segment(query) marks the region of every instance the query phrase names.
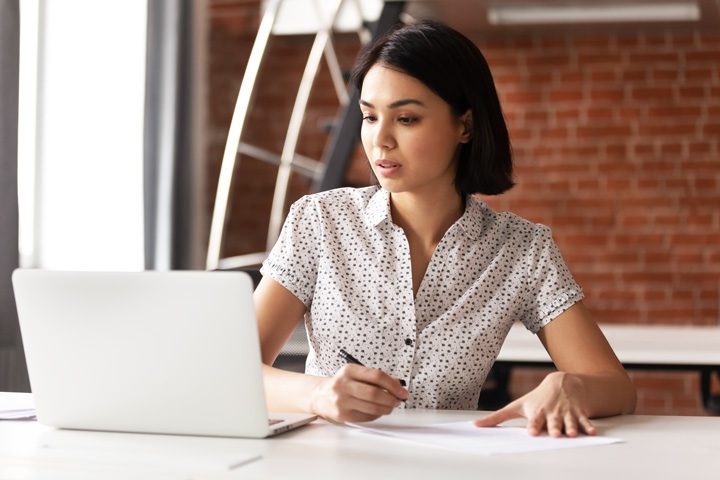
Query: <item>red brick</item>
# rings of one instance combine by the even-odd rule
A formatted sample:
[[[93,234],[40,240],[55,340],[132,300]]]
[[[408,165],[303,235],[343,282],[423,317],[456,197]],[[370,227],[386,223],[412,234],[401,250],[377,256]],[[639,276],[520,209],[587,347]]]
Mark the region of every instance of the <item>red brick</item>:
[[[583,247],[593,246],[597,247],[602,246],[606,246],[608,243],[608,238],[604,235],[578,234],[570,234],[565,236],[565,241],[569,244],[573,245],[574,248]]]
[[[685,70],[685,78],[691,82],[695,81],[699,81],[704,83],[712,80],[713,70],[709,68],[689,68]]]
[[[705,62],[716,63],[720,62],[720,50],[705,50],[703,51],[690,51],[685,54],[686,62]]]
[[[607,181],[607,189],[610,191],[625,191],[629,190],[631,185],[630,180],[626,179],[613,179]]]
[[[577,135],[580,137],[608,137],[621,136],[625,137],[630,135],[631,131],[630,127],[625,125],[606,125],[599,127],[589,127],[579,126],[576,131]]]
[[[624,227],[639,227],[646,226],[650,224],[649,218],[645,215],[623,215],[619,220],[619,224]]]
[[[710,137],[720,135],[720,123],[716,123],[718,124],[707,124],[703,126],[702,131],[704,136]]]
[[[644,53],[631,53],[628,56],[630,64],[648,64],[655,65],[659,63],[674,64],[679,62],[678,53],[669,52],[655,53],[642,52]]]
[[[610,118],[613,116],[613,109],[605,107],[606,108],[600,107],[591,107],[586,110],[586,115],[589,119]]]
[[[662,154],[666,154],[670,155],[671,154],[676,155],[682,153],[683,149],[683,145],[680,143],[663,143],[660,150]],[[647,163],[644,165],[650,170],[654,170],[649,167]],[[659,162],[655,162],[654,165],[655,165]]]
[[[565,66],[570,64],[570,60],[569,56],[562,54],[537,54],[531,53],[526,56],[526,63],[529,68],[538,67],[556,67]]]
[[[699,41],[697,36],[691,33],[685,34],[676,33],[670,37],[670,43],[676,47],[680,47],[687,48],[687,47],[699,45]]]
[[[708,32],[704,32],[698,36],[699,44],[707,46],[720,46],[720,36],[716,32],[715,34]]]
[[[620,78],[623,82],[630,83],[636,83],[647,82],[649,75],[649,71],[642,69],[630,69],[622,71]]]
[[[672,98],[673,92],[672,88],[663,88],[655,87],[657,88],[643,87],[636,87],[632,89],[632,98],[636,100],[667,100],[668,98]]]
[[[584,78],[583,74],[578,72],[572,71],[565,72],[559,72],[559,80],[561,84],[566,84],[583,82]]]
[[[651,136],[655,135],[659,136],[678,135],[690,135],[696,133],[696,126],[693,124],[677,124],[673,125],[669,124],[662,124],[650,125],[647,124],[638,126],[638,134],[642,136]]]
[[[577,58],[578,62],[581,66],[590,64],[593,65],[603,64],[620,65],[622,62],[622,55],[619,53],[606,53],[602,52],[600,53],[594,52],[592,53],[580,53]]]
[[[622,272],[621,275],[622,280],[626,282],[638,282],[646,284],[667,284],[673,281],[673,274],[669,272]]]
[[[600,186],[600,183],[598,179],[588,179],[584,180],[576,180],[575,185],[577,190],[598,190]]]
[[[634,154],[639,155],[644,155],[653,154],[654,152],[654,148],[652,144],[638,144],[633,147]]]
[[[675,256],[676,261],[680,264],[689,264],[698,263],[702,261],[703,257],[702,253],[698,252],[687,252],[685,253],[677,253]],[[718,292],[713,292],[716,294]]]
[[[590,80],[593,84],[612,83],[617,82],[619,76],[617,72],[612,70],[602,70],[598,71],[594,71],[590,73]]]
[[[714,178],[695,178],[693,183],[696,190],[714,190],[718,189],[718,180]]]
[[[718,282],[720,282],[720,272],[678,272],[677,275],[677,281],[682,284],[686,283],[691,284],[712,284],[717,285]]]
[[[623,35],[616,37],[617,46],[624,47],[636,47],[640,44],[638,35]]]
[[[699,106],[674,105],[672,106],[650,106],[648,109],[648,115],[650,118],[659,116],[676,117],[681,116],[698,117],[702,112],[702,108]]]
[[[528,82],[532,84],[538,84],[549,83],[552,79],[552,74],[548,72],[542,71],[536,71],[530,70],[525,77],[524,81]]]
[[[563,89],[561,90],[553,91],[549,92],[548,97],[550,101],[555,102],[576,102],[582,100],[583,96],[582,92],[578,90]]]
[[[576,37],[571,39],[572,43],[577,47],[581,48],[585,47],[589,47],[593,48],[596,47],[601,50],[607,50],[607,49],[611,42],[610,38],[603,36],[596,37]]]
[[[544,128],[538,129],[538,134],[540,138],[545,139],[565,139],[569,136],[567,128],[562,127],[555,128]]]
[[[616,300],[631,302],[636,302],[638,299],[638,293],[636,292],[625,290],[619,290],[616,289],[612,290],[600,290],[598,293],[598,299],[606,301],[618,301]]]
[[[699,246],[706,245],[711,246],[716,245],[720,245],[720,234],[710,235],[706,233],[692,234],[676,233],[670,236],[670,241],[672,245],[681,246],[687,245],[694,246]]]
[[[712,147],[711,143],[707,142],[692,142],[688,144],[689,154],[699,154],[708,153],[712,151]]]
[[[677,80],[681,74],[679,71],[673,69],[669,70],[661,69],[657,69],[652,72],[652,79],[659,81],[672,81]]]
[[[679,95],[681,99],[701,99],[705,98],[706,94],[706,90],[702,87],[679,87],[677,90]]]
[[[517,91],[513,92],[509,92],[504,95],[504,97],[508,102],[525,104],[532,103],[538,103],[542,101],[543,97],[542,92],[534,91]]]
[[[657,190],[661,183],[656,179],[644,178],[640,178],[637,182],[637,187],[640,189],[646,189]]]
[[[555,111],[555,116],[558,120],[563,119],[568,119],[575,120],[579,118],[580,114],[579,109],[575,108],[566,108],[561,106],[557,106],[559,107]]]
[[[665,291],[662,290],[652,289],[649,290],[645,290],[641,292],[640,296],[642,301],[647,302],[655,302],[669,298]]]
[[[625,97],[625,92],[621,89],[590,89],[589,96],[590,100],[595,101],[622,101]]]
[[[659,245],[663,242],[665,235],[657,233],[621,233],[614,235],[616,245],[629,246],[636,246]]]
[[[684,391],[686,382],[684,377],[677,374],[656,374],[651,375],[647,374],[633,376],[633,382],[636,387],[645,390],[665,390]]]
[[[663,226],[674,226],[676,227],[682,225],[683,222],[681,216],[678,214],[671,215],[660,215],[655,217],[652,224]]]

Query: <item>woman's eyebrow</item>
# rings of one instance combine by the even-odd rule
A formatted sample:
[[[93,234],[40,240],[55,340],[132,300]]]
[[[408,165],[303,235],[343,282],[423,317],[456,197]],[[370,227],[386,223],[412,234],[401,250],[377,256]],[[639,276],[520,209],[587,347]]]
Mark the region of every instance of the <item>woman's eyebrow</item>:
[[[413,105],[417,105],[425,108],[425,104],[420,101],[416,99],[402,99],[393,102],[388,105],[388,108],[392,109],[412,104]],[[371,103],[361,99],[359,101],[360,105],[365,106],[369,108],[375,108],[375,106]]]

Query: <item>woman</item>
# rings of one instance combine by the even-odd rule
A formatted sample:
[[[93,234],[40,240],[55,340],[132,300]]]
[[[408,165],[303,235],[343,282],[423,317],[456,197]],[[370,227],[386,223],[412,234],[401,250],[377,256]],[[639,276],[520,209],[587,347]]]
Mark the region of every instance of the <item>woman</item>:
[[[397,408],[434,408],[475,409],[483,383],[513,322],[519,320],[539,337],[557,367],[537,388],[475,424],[490,427],[513,417],[527,417],[530,435],[545,431],[554,436],[596,433],[589,418],[632,412],[636,393],[625,371],[582,304],[582,292],[569,273],[547,227],[527,221],[510,213],[497,213],[470,194],[500,194],[513,186],[510,144],[499,101],[487,63],[474,43],[443,24],[427,22],[400,28],[381,39],[360,57],[353,74],[363,115],[362,144],[380,186],[357,189],[340,189],[303,197],[291,209],[278,242],[262,268],[264,277],[255,294],[267,396],[270,410],[311,412],[332,421],[370,421]],[[311,347],[304,375],[270,367],[283,345],[303,315]],[[366,365],[348,364],[338,353],[343,349]]]

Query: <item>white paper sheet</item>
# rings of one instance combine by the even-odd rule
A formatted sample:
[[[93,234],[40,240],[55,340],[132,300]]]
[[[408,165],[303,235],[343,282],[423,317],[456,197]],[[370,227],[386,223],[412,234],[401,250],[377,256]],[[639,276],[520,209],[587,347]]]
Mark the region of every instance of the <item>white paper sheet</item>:
[[[3,392],[0,396],[0,420],[34,420],[36,415],[34,400],[32,394],[27,393]]]
[[[545,435],[534,437],[528,434],[526,428],[516,427],[505,427],[481,428],[475,427],[471,421],[466,421],[419,426],[407,425],[349,424],[362,432],[389,436],[413,443],[452,450],[485,455],[508,453],[517,453],[612,444],[622,442],[621,439],[599,436],[581,436],[573,438],[555,438]]]

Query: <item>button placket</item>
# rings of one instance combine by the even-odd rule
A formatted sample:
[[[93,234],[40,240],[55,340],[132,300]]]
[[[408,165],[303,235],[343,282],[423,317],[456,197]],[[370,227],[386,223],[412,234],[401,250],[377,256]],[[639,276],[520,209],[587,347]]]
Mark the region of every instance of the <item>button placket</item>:
[[[405,321],[400,325],[401,338],[403,342],[408,339],[415,338],[417,325],[417,320],[415,302],[413,295],[412,272],[409,245],[404,231],[398,226],[393,224],[392,227],[395,240],[398,247],[398,262],[396,267],[402,274],[398,279],[398,283],[401,287],[400,291],[402,292],[399,300],[403,303],[404,317]],[[405,380],[410,395],[412,396],[411,376],[415,354],[415,347],[405,346],[399,350],[397,366],[394,373],[396,378]]]

